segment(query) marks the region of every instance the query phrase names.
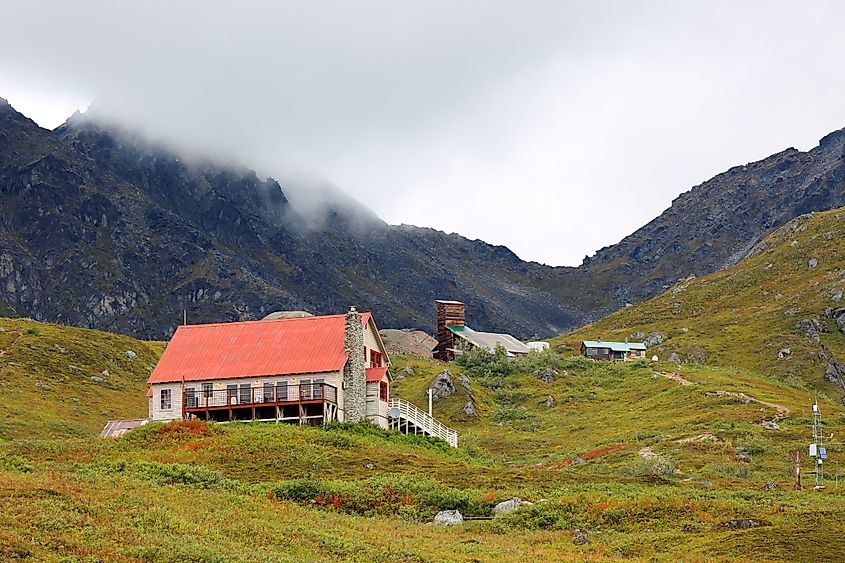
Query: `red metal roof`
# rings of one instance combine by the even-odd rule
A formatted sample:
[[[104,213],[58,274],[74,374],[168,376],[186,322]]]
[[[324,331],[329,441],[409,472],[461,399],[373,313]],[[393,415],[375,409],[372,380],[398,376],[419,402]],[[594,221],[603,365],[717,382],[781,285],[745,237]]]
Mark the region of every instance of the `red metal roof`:
[[[187,381],[311,373],[338,371],[344,366],[348,356],[344,353],[344,336],[345,314],[312,317],[179,326],[147,383]],[[360,313],[365,327],[371,317],[370,313]]]
[[[147,389],[146,395],[147,397],[151,397],[153,396],[153,392],[151,387]]]
[[[388,368],[386,367],[377,367],[373,368],[366,368],[366,381],[371,382],[380,381],[385,378]]]

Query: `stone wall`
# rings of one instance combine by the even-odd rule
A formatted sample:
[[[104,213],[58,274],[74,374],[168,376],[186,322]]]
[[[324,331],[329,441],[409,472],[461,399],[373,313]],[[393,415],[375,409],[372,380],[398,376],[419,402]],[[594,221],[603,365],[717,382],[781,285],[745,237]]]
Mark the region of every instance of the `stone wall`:
[[[343,376],[345,385],[344,402],[344,421],[358,422],[366,419],[366,378],[364,354],[364,339],[362,318],[353,308],[345,316],[344,351],[348,358],[343,371]]]

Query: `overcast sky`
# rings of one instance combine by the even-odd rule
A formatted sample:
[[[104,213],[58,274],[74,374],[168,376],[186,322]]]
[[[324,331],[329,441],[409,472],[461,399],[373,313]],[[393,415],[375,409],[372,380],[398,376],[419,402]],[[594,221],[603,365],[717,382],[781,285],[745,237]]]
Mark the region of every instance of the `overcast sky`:
[[[307,186],[321,177],[368,206],[388,222],[428,226],[508,246],[523,258],[555,265],[574,265],[599,248],[619,241],[667,208],[674,197],[731,166],[756,160],[788,147],[810,149],[826,133],[845,126],[845,33],[845,2],[695,2],[433,1],[153,1],[123,2],[0,0],[0,13],[5,21],[0,39],[0,96],[49,129],[92,102],[99,111],[155,136],[195,149],[225,151],[281,182]]]

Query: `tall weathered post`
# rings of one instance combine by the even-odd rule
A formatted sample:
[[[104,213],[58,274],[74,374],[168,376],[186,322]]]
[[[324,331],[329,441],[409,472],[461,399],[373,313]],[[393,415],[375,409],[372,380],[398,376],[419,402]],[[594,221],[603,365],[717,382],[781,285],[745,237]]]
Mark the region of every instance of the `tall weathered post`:
[[[345,318],[344,353],[349,357],[343,369],[344,393],[344,421],[359,422],[366,418],[366,378],[364,352],[364,339],[362,319],[355,307],[351,307]]]
[[[464,303],[456,301],[440,300],[436,300],[437,330],[437,334],[438,344],[434,351],[434,358],[444,361],[451,361],[454,357],[455,337],[451,330],[449,330],[448,326],[465,326],[465,307]]]

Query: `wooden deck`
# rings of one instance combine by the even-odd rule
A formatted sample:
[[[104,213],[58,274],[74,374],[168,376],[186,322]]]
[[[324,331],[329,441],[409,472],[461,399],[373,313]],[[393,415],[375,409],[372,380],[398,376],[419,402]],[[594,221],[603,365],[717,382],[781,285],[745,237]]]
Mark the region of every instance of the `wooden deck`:
[[[307,423],[324,422],[337,419],[337,388],[321,382],[282,387],[271,386],[263,387],[243,387],[209,390],[186,390],[183,394],[183,414],[186,418],[192,415],[207,420],[227,421],[242,420],[257,420]]]

